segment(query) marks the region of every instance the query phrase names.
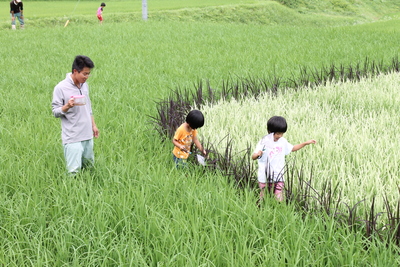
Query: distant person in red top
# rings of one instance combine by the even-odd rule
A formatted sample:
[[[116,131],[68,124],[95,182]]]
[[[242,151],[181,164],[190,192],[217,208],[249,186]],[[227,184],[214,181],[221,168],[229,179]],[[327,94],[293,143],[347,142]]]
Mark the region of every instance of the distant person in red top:
[[[106,5],[105,3],[101,3],[101,4],[97,11],[97,17],[99,20],[100,24],[102,24],[103,20],[102,14],[103,10],[103,9]]]
[[[12,29],[14,30],[16,29],[16,25],[15,18],[17,17],[19,21],[20,25],[20,28],[23,29],[24,27],[23,7],[23,4],[21,0],[14,0],[10,2],[10,9],[11,21]]]

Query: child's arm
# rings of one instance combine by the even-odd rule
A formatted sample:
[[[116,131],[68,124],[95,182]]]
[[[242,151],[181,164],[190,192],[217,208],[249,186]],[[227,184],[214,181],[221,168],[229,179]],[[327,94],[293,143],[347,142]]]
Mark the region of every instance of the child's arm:
[[[293,146],[292,152],[296,151],[301,149],[307,145],[311,144],[315,144],[316,142],[316,140],[312,139],[310,140],[309,140],[303,143],[299,144]]]
[[[263,151],[259,150],[261,151],[256,152],[258,153],[253,153],[252,156],[253,161],[254,160],[258,159],[263,155]]]
[[[201,144],[196,135],[195,137],[194,135],[193,140],[193,141],[197,148],[201,151],[204,156],[206,156],[207,152],[206,151]]]
[[[174,145],[180,149],[181,150],[185,152],[188,152],[185,146],[179,143],[178,140],[174,139],[172,141]]]

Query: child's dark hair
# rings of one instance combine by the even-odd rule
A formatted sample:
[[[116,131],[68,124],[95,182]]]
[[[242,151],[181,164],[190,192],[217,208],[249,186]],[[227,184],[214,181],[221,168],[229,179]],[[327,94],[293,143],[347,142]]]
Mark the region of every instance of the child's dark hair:
[[[100,6],[105,7],[106,5],[104,2],[103,3],[102,2]]]
[[[86,56],[81,55],[77,55],[79,56],[76,56],[74,61],[72,65],[72,73],[75,69],[79,72],[83,70],[83,68],[87,67],[91,69],[94,68],[94,64],[90,58]]]
[[[193,110],[189,112],[186,118],[186,121],[192,129],[194,129],[201,128],[204,124],[204,117],[201,111],[197,110]]]
[[[270,133],[274,132],[274,133],[278,132],[285,133],[287,130],[287,124],[286,119],[280,116],[274,116],[270,118],[267,123],[267,127],[268,133]]]

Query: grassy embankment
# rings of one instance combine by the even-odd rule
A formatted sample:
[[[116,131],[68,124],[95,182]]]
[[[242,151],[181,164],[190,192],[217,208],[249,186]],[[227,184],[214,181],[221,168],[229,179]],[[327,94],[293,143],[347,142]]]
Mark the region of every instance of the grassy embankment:
[[[399,4],[394,1],[388,1],[384,3],[367,1],[353,1],[341,0],[334,3],[330,1],[293,1],[298,4],[288,4],[284,6],[277,1],[236,0],[230,1],[226,0],[210,1],[162,1],[148,1],[148,13],[149,19],[163,21],[167,20],[186,21],[236,22],[269,25],[328,26],[349,25],[379,20],[386,16],[398,16]],[[98,22],[95,13],[99,4],[97,1],[28,1],[24,3],[26,24],[30,27],[47,27],[51,25],[63,26],[68,19],[71,24],[94,24]],[[137,0],[131,1],[113,1],[107,1],[107,6],[104,11],[104,17],[106,22],[137,22],[142,20],[142,1]],[[0,15],[3,29],[9,28],[9,15],[5,12]],[[6,11],[9,5],[8,1],[0,2]],[[294,6],[295,9],[289,8]],[[291,1],[283,1],[289,3]]]

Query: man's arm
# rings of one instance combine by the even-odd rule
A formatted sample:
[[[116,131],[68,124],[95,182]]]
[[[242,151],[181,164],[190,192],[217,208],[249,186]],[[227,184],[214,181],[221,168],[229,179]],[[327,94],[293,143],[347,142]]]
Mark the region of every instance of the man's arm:
[[[96,125],[94,118],[94,116],[91,116],[92,122],[92,128],[94,137],[97,138],[99,137],[99,131]]]

